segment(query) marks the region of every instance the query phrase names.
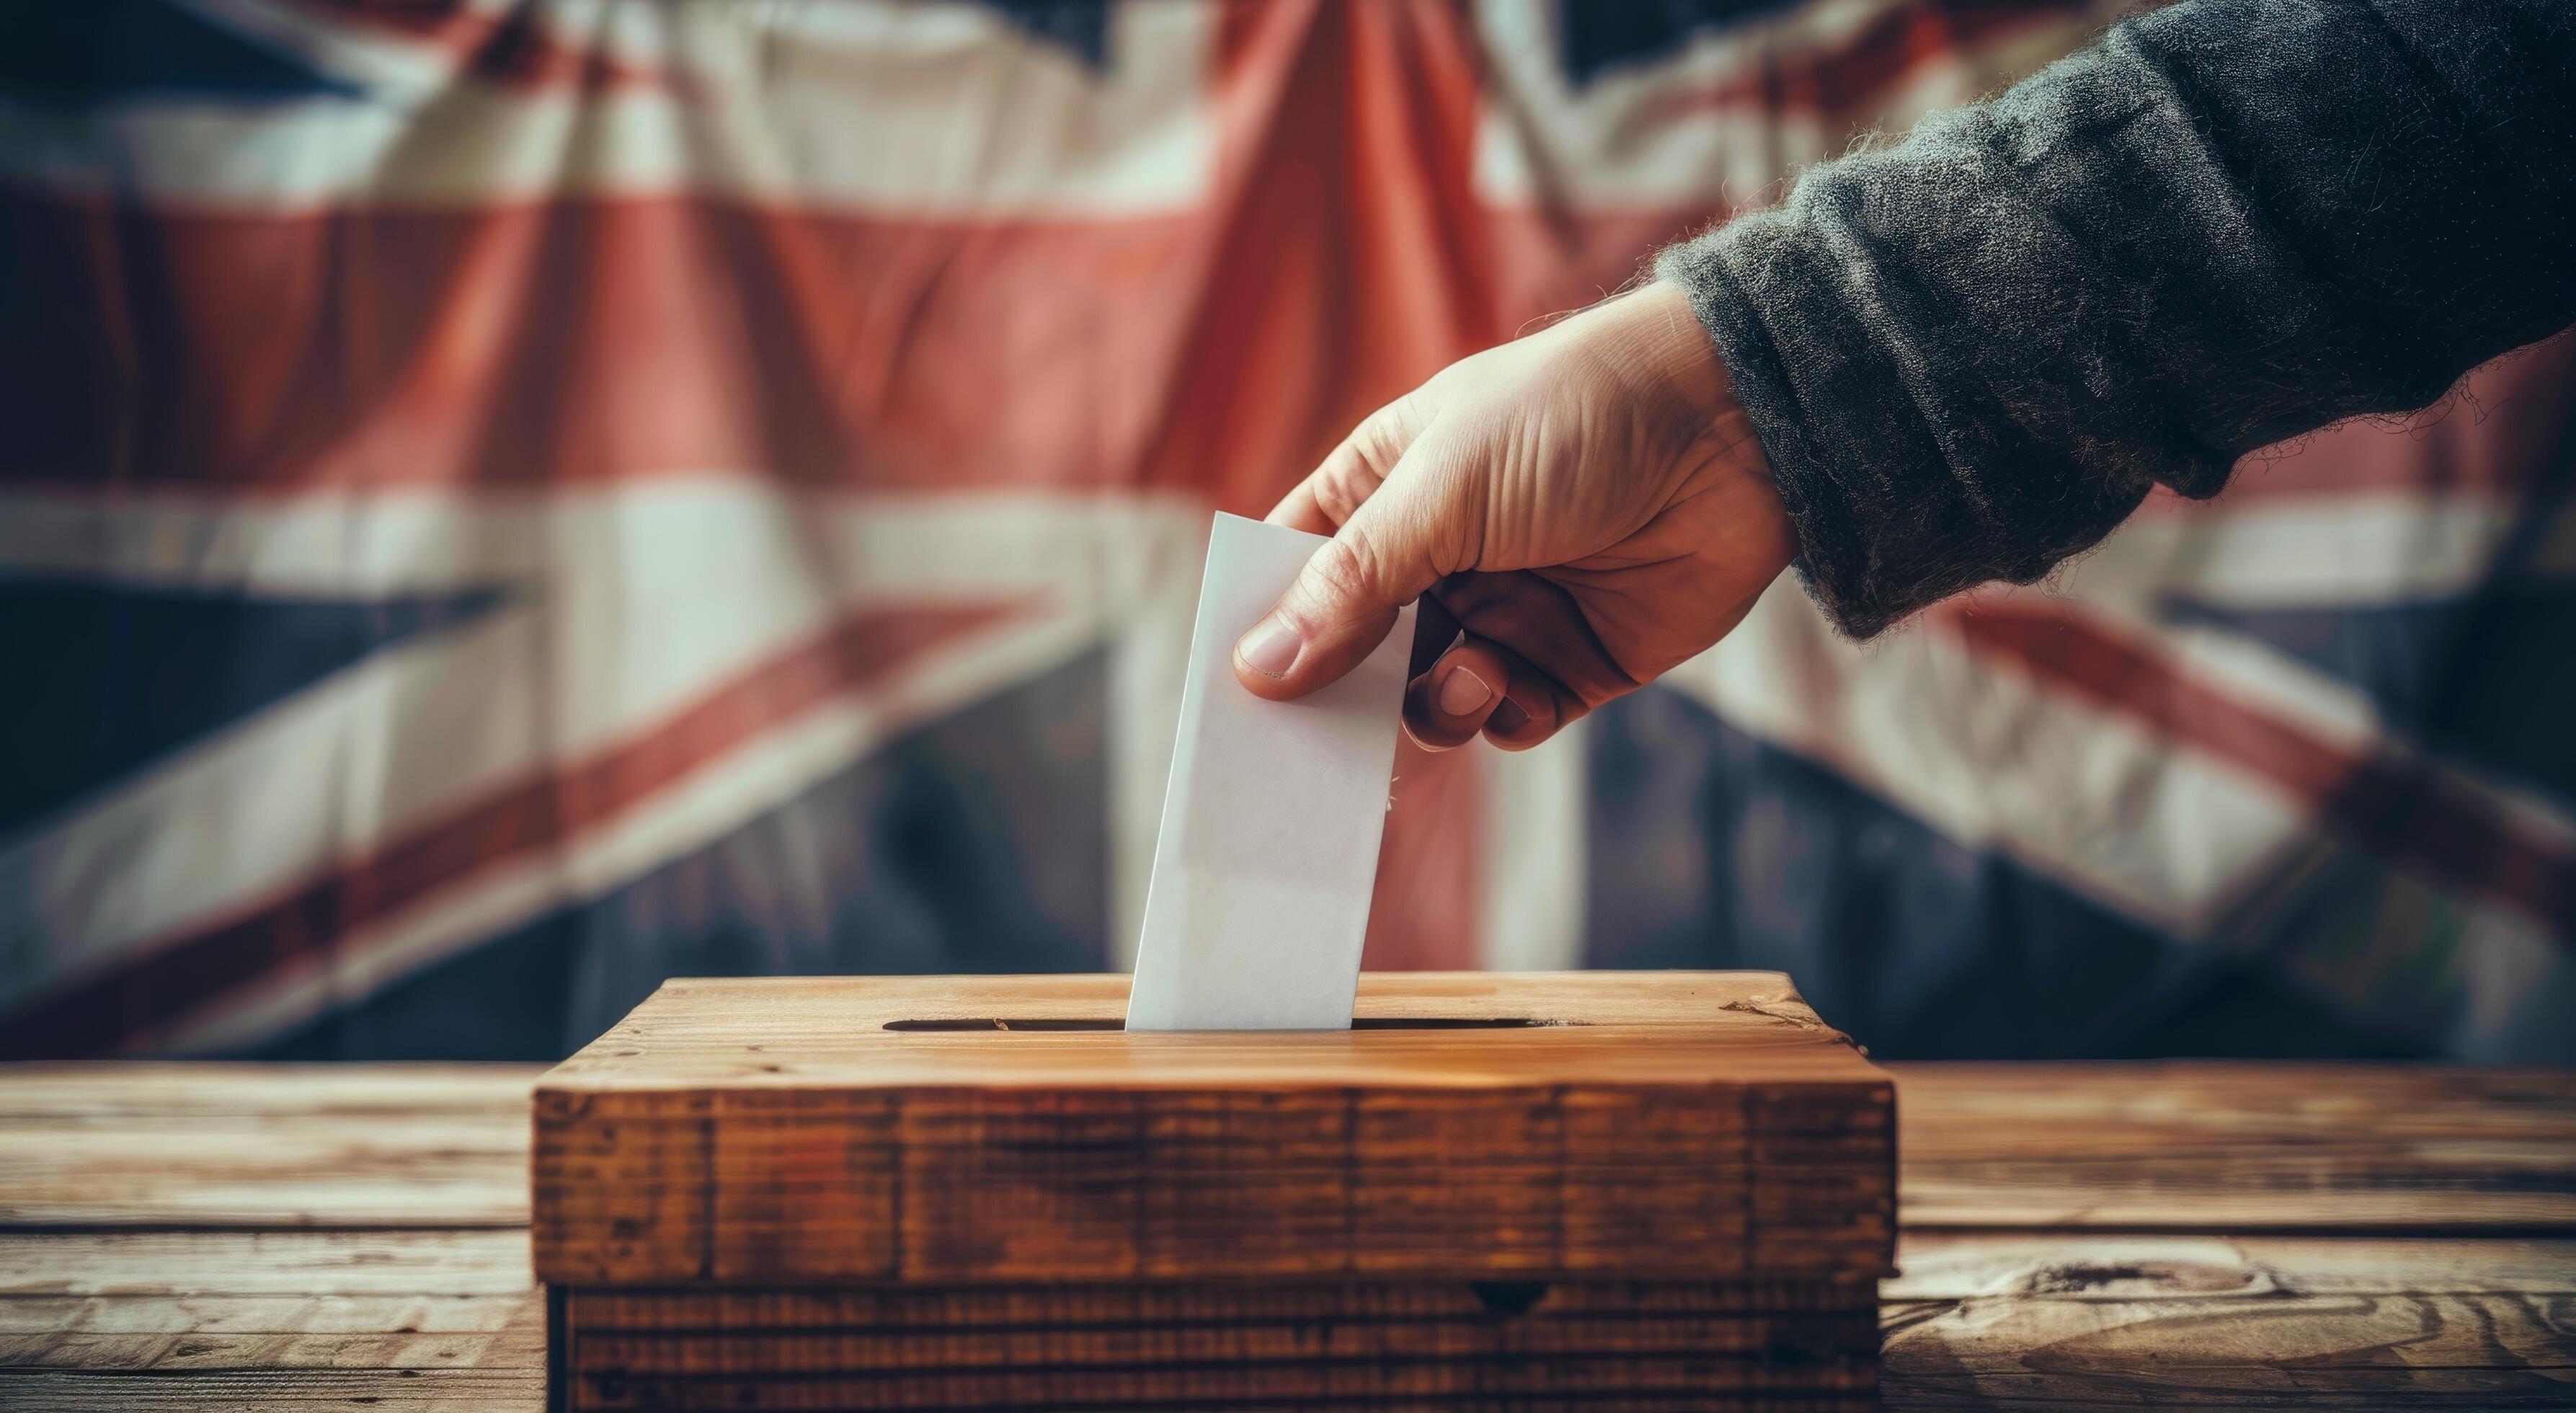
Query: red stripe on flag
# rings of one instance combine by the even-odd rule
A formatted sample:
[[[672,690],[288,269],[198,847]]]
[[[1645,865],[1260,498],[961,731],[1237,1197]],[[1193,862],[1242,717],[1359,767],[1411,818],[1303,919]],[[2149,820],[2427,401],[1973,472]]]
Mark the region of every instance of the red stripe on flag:
[[[1135,487],[1151,440],[1172,413],[1173,378],[1195,324],[1217,315],[1168,270],[1207,237],[1185,220],[983,224],[774,209],[693,197],[582,199],[465,210],[354,210],[271,217],[155,209],[0,186],[0,226],[49,277],[26,290],[27,325],[0,339],[0,397],[13,437],[0,482],[74,491],[180,486],[254,497],[351,486],[544,487],[670,474],[739,473],[792,483],[884,489]],[[1173,485],[1205,482],[1207,468],[1183,465]]]
[[[1261,515],[1357,421],[1459,358],[1496,341],[1487,223],[1470,189],[1478,96],[1478,59],[1460,7],[1440,0],[1364,5],[1290,3],[1230,6],[1221,39],[1221,141],[1215,199],[1226,225],[1193,271],[1201,317],[1174,375],[1169,420],[1149,455],[1148,482],[1205,484],[1221,508]],[[1371,968],[1474,968],[1481,963],[1481,794],[1475,752],[1433,758],[1401,746],[1364,959]]]
[[[312,487],[547,485],[676,472],[734,471],[803,483],[884,488],[1202,486],[1231,508],[1273,496],[1352,422],[1451,359],[1498,339],[1525,314],[1494,249],[1519,234],[1527,213],[1485,211],[1471,193],[1480,57],[1456,5],[1415,0],[1372,6],[1228,5],[1211,103],[1221,169],[1202,207],[1187,214],[1118,220],[970,220],[874,215],[694,195],[582,198],[452,209],[370,207],[271,215],[0,186],[0,224],[49,278],[29,290],[27,336],[0,342],[0,381],[14,439],[0,482],[97,490],[178,484],[265,495]],[[1766,101],[1853,103],[2002,20],[1974,6],[1955,15],[1901,10],[1837,49],[1803,57]],[[573,51],[501,41],[505,20],[438,10],[428,26],[442,43],[537,59],[544,74],[583,83]],[[1651,241],[1714,213],[1677,212],[1639,228],[1630,212],[1558,217],[1630,238],[1623,274]]]
[[[1363,967],[1373,970],[1475,970],[1486,965],[1481,947],[1485,833],[1479,824],[1488,805],[1482,756],[1492,748],[1479,745],[1441,753],[1429,752],[1400,737],[1390,787],[1393,803],[1382,845],[1363,954]]]
[[[232,919],[137,949],[113,970],[25,1004],[0,1027],[0,1059],[82,1057],[125,1049],[297,969],[326,964],[347,933],[386,921],[480,875],[570,842],[615,820],[764,734],[841,697],[865,690],[924,654],[1025,612],[1024,604],[1009,603],[864,612],[711,692],[660,725],[620,746],[484,795],[381,849],[271,899]]]
[[[2349,748],[2320,738],[2298,724],[2194,679],[2164,655],[2114,635],[2077,613],[2018,598],[1936,611],[1928,621],[1950,626],[1981,654],[2008,659],[2045,681],[2269,782],[2299,800],[2345,839],[2452,887],[2511,906],[2556,933],[2576,930],[2576,856],[2562,843],[2535,837],[2500,806],[2453,782],[2422,760]]]

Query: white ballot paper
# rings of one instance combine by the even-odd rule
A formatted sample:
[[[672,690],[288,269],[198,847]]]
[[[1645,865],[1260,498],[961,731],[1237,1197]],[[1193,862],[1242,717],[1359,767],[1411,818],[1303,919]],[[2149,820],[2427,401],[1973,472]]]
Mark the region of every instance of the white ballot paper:
[[[1126,1023],[1129,1030],[1346,1029],[1350,1023],[1385,814],[1415,611],[1406,605],[1385,642],[1341,681],[1296,701],[1274,702],[1253,696],[1233,677],[1232,646],[1283,594],[1324,537],[1220,513],[1212,531]]]

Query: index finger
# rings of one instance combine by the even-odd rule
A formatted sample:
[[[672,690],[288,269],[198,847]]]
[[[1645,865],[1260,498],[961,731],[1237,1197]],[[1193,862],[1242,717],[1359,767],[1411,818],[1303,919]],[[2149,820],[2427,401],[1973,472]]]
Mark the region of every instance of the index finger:
[[[1412,393],[1377,410],[1354,427],[1297,486],[1272,509],[1265,521],[1323,535],[1332,535],[1382,488],[1424,430],[1421,407]]]

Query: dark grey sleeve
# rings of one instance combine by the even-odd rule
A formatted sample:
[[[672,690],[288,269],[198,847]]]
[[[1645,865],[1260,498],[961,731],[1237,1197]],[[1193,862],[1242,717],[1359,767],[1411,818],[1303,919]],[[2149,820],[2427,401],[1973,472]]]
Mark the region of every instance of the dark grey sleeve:
[[[2215,495],[2243,452],[2353,416],[2429,406],[2472,366],[2576,321],[2576,0],[2192,0],[2128,22],[1993,101],[1926,120],[1905,142],[1812,168],[1777,210],[1749,215],[1662,253],[1657,273],[1686,289],[1726,364],[1794,517],[1807,586],[1845,632],[1864,637],[1948,594],[1994,579],[2029,582],[2105,536],[2159,482],[2191,497]]]

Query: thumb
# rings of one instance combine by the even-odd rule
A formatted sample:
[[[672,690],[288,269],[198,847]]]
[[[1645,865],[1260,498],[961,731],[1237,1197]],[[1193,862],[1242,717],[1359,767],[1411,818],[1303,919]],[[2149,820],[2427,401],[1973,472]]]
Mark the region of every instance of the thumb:
[[[1433,552],[1436,519],[1419,497],[1408,495],[1403,480],[1391,478],[1341,525],[1328,543],[1318,548],[1274,609],[1237,641],[1233,664],[1238,681],[1258,696],[1279,701],[1304,696],[1341,678],[1381,643],[1394,624],[1400,607],[1415,600],[1440,579]]]

